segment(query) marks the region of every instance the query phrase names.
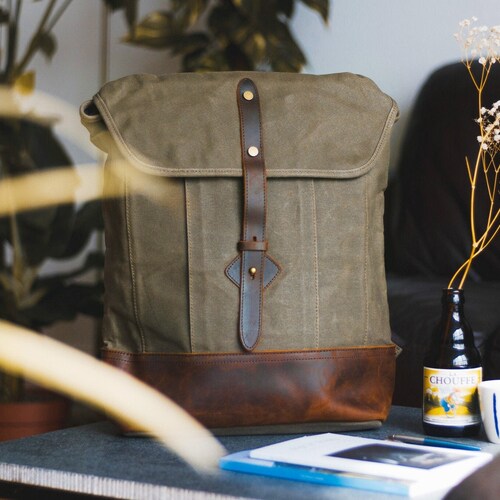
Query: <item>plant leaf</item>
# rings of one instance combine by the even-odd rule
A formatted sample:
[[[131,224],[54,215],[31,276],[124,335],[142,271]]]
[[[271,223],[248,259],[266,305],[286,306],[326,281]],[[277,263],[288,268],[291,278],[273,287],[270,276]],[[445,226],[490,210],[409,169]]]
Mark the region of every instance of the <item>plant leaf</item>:
[[[104,2],[110,9],[114,11],[125,7],[126,1],[127,0],[104,0]]]
[[[77,315],[81,313],[97,317],[102,317],[103,311],[102,301],[103,287],[101,283],[97,284],[73,284],[66,286],[60,283],[45,294],[41,300],[35,305],[22,311],[23,315],[28,321],[39,329],[59,321],[69,321],[75,319]]]
[[[133,31],[128,34],[124,39],[125,42],[134,43],[134,44],[156,48],[166,47],[170,45],[170,39],[175,31],[172,14],[167,11],[156,11],[149,14],[144,18],[135,26]]]
[[[124,10],[125,18],[128,28],[129,33],[133,38],[133,33],[137,22],[138,10],[138,4],[139,0],[104,0],[107,5],[113,10]]]
[[[317,11],[321,16],[324,22],[328,24],[329,10],[329,0],[301,0],[303,3],[313,10]]]
[[[30,94],[34,91],[35,87],[36,76],[34,71],[28,71],[17,78],[14,83],[14,89],[20,93],[24,95]]]
[[[9,22],[9,14],[8,10],[4,9],[5,8],[0,8],[0,24],[5,24]]]
[[[46,58],[50,60],[54,55],[57,49],[57,43],[55,37],[50,33],[44,32],[40,33],[36,40],[36,43],[40,51],[44,54]]]
[[[179,30],[182,31],[194,25],[198,21],[210,2],[210,0],[171,0],[170,5],[170,11],[173,15],[174,21]]]
[[[59,273],[48,276],[40,277],[35,281],[34,288],[37,289],[50,289],[61,283],[70,283],[73,279],[81,276],[90,271],[102,271],[104,264],[104,256],[102,252],[98,251],[94,251],[88,253],[83,264],[78,268],[68,272]]]

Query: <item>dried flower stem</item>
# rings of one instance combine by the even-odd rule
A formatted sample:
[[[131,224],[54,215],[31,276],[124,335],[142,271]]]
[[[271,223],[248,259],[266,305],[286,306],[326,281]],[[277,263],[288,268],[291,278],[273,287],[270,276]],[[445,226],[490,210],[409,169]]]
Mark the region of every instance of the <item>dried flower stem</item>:
[[[497,165],[496,156],[500,149],[500,101],[495,102],[490,110],[483,107],[483,91],[488,81],[492,66],[499,60],[500,40],[500,26],[494,26],[490,28],[483,26],[472,26],[478,20],[472,17],[472,21],[466,19],[460,23],[460,32],[454,36],[464,47],[464,56],[462,61],[466,67],[477,92],[478,117],[477,121],[480,133],[477,139],[479,143],[477,155],[473,167],[467,157],[465,161],[471,189],[470,200],[470,213],[471,247],[469,256],[457,270],[447,286],[452,289],[458,280],[458,288],[462,289],[471,267],[473,260],[488,247],[500,231],[500,209],[498,205],[500,194],[500,165]],[[489,200],[489,206],[488,215],[483,227],[479,231],[476,222],[477,185],[480,179],[484,182]],[[472,69],[472,65],[476,58],[482,67],[480,77],[476,77]]]

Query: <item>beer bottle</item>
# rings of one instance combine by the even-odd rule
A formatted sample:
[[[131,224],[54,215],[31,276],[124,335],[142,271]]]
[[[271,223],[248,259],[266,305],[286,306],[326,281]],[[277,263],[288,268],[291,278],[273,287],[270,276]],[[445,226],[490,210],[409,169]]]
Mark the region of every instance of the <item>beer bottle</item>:
[[[423,424],[424,432],[429,435],[454,437],[473,436],[479,433],[480,425],[480,417],[477,387],[482,378],[482,371],[480,355],[474,343],[473,332],[464,314],[464,295],[462,289],[444,289],[442,296],[442,314],[441,319],[434,333],[430,349],[424,359],[423,378]]]

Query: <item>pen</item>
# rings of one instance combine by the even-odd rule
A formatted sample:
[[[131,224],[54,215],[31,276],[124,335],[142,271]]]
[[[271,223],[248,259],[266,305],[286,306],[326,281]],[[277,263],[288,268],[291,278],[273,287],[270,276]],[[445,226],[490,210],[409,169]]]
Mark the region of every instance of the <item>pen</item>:
[[[444,440],[426,437],[406,436],[408,435],[392,434],[388,439],[405,443],[432,446],[456,449],[472,451],[480,451],[481,447],[470,445]]]

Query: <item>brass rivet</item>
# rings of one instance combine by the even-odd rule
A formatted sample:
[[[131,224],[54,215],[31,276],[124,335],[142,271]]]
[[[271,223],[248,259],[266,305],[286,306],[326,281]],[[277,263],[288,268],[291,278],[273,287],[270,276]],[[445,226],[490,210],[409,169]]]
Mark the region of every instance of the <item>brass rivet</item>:
[[[257,269],[255,267],[251,267],[249,270],[249,273],[252,279],[254,279],[256,274],[257,274]]]
[[[243,93],[243,98],[248,101],[249,101],[253,100],[254,96],[254,95],[250,90],[249,92],[248,90]]]
[[[250,148],[249,146],[247,153],[248,151],[249,156],[254,157],[256,157],[259,153],[259,149],[257,147],[253,146],[251,146]]]

